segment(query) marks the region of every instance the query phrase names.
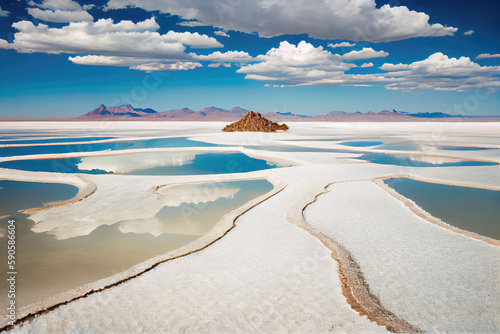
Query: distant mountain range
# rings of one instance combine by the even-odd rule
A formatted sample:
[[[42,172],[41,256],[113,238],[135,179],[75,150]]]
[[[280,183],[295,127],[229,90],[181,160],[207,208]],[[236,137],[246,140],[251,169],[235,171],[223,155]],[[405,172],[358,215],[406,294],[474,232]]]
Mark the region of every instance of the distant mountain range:
[[[144,120],[151,121],[155,120],[166,121],[210,121],[231,122],[239,120],[247,114],[249,110],[238,107],[228,110],[215,107],[209,107],[196,111],[186,108],[176,110],[158,111],[148,108],[144,109],[131,107],[130,103],[122,106],[108,107],[102,105],[82,116],[71,119],[80,121],[85,120],[91,121],[102,120],[116,121],[127,120]],[[262,116],[274,122],[283,121],[346,121],[350,122],[355,121],[423,121],[431,119],[434,120],[459,120],[464,119],[485,120],[483,121],[493,120],[498,121],[500,118],[486,117],[455,116],[439,112],[427,113],[410,113],[393,110],[383,110],[378,112],[370,112],[363,113],[359,112],[351,113],[347,113],[343,111],[332,111],[324,115],[309,116],[305,115],[295,114],[288,112],[274,112],[262,113]]]

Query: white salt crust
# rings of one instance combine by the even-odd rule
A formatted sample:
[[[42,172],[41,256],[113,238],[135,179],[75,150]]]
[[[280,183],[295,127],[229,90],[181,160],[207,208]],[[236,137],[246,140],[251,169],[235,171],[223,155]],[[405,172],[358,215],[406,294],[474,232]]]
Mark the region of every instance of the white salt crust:
[[[92,207],[94,221],[109,223],[119,219],[152,213],[165,203],[153,196],[154,187],[168,184],[265,178],[272,177],[277,188],[287,185],[283,191],[247,212],[236,221],[236,227],[221,239],[201,251],[162,264],[150,271],[122,284],[64,305],[14,329],[14,333],[51,332],[207,332],[211,333],[248,332],[308,332],[367,333],[386,332],[384,328],[353,311],[342,294],[337,265],[326,247],[308,233],[290,224],[286,219],[288,211],[305,196],[321,193],[326,185],[333,182],[366,180],[386,176],[408,175],[436,181],[500,189],[500,166],[462,167],[433,167],[423,168],[377,165],[352,159],[359,153],[271,152],[245,149],[241,151],[252,156],[297,165],[292,167],[241,174],[210,176],[166,176],[88,175],[84,179],[97,185],[97,191],[82,201],[36,214],[47,219],[43,229],[52,233],[84,235],[97,226],[93,223],[65,226],[55,222],[69,216],[84,219]],[[328,233],[351,252],[360,266],[372,291],[387,309],[413,325],[432,332],[499,332],[498,307],[492,303],[498,296],[498,248],[438,227],[419,218],[374,183],[367,181],[332,185],[332,192],[322,196],[307,209],[307,221]],[[106,134],[121,133],[133,136],[187,135],[211,143],[241,145],[290,145],[290,139],[337,137],[339,141],[376,138],[385,141],[415,140],[437,145],[483,145],[500,148],[499,123],[290,123],[290,132],[281,134],[219,133],[222,123],[162,123],[108,122],[105,124],[71,123],[70,128],[83,130],[103,126]],[[72,174],[31,173],[0,169],[0,178],[78,184],[82,179]],[[486,158],[491,161],[498,161],[497,149],[487,154],[468,151],[449,151],[441,156],[450,158]],[[65,123],[5,123],[12,129],[37,127],[41,130],[63,131]],[[305,147],[346,148],[328,141],[300,141],[294,144]],[[221,231],[228,227],[227,223],[215,227]]]

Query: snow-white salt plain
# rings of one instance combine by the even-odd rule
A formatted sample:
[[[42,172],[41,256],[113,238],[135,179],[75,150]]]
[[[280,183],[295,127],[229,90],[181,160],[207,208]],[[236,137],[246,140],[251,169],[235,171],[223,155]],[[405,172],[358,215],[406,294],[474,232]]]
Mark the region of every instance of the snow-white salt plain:
[[[294,166],[226,175],[170,176],[84,175],[27,172],[0,169],[0,178],[72,183],[82,188],[91,183],[98,189],[78,202],[35,213],[31,218],[38,223],[33,228],[64,238],[89,233],[99,225],[130,219],[149,217],[170,199],[158,197],[153,188],[175,184],[268,178],[275,186],[274,192],[227,216],[209,233],[191,244],[163,256],[161,260],[167,260],[153,269],[120,284],[78,299],[16,326],[13,333],[106,332],[193,332],[216,333],[248,332],[345,333],[380,333],[389,330],[368,315],[361,315],[347,302],[339,274],[339,265],[332,256],[332,249],[310,231],[318,231],[332,238],[350,253],[362,272],[371,292],[385,309],[414,327],[429,332],[458,333],[494,333],[500,331],[500,261],[499,246],[452,231],[421,218],[372,180],[383,177],[404,175],[425,180],[500,190],[500,166],[439,167],[440,158],[467,159],[500,162],[499,123],[290,123],[288,133],[221,133],[222,123],[124,123],[108,123],[99,135],[159,136],[180,135],[207,142],[237,146],[297,146],[339,149],[338,142],[360,140],[390,142],[407,141],[438,146],[483,146],[497,149],[481,151],[436,151],[436,167],[422,167],[372,164],[355,158],[376,148],[356,148],[351,152],[297,152],[234,148],[250,156]],[[3,132],[27,130],[64,132],[66,124],[52,123],[6,123]],[[107,286],[131,273],[125,273],[81,289],[80,293]],[[67,131],[80,132],[103,125],[90,123],[71,123]],[[59,301],[55,299],[19,311],[19,317]],[[336,142],[310,140],[334,136]],[[302,219],[308,227],[294,225]]]

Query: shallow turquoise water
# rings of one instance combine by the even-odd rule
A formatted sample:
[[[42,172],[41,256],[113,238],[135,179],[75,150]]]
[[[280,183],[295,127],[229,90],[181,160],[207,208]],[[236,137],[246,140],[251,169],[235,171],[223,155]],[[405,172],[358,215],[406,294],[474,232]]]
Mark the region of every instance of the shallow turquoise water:
[[[355,147],[367,147],[376,146],[384,144],[383,142],[379,141],[346,141],[348,142],[343,142],[338,144],[348,146]]]
[[[490,148],[477,147],[455,146],[437,146],[425,144],[421,144],[408,142],[395,142],[391,143],[386,143],[376,148],[379,149],[391,150],[404,151],[421,151],[423,146],[430,148],[435,148],[443,150],[467,151],[486,150]]]
[[[211,174],[242,173],[273,168],[277,168],[277,165],[270,164],[265,160],[253,158],[241,153],[204,153],[202,154],[197,154],[193,162],[185,164],[181,166],[164,166],[132,171],[128,174],[137,175],[190,175]]]
[[[29,160],[22,160],[2,162],[0,164],[0,168],[5,168],[29,171],[47,172],[60,173],[74,173],[97,174],[106,174],[107,172],[103,170],[98,170],[86,171],[78,169],[78,165],[81,161],[81,158],[67,158],[63,159],[51,159]]]
[[[194,155],[194,160],[185,162],[181,165],[170,165],[162,162],[162,157],[167,161],[172,154],[168,153],[135,153],[129,154],[110,156],[92,157],[92,159],[102,160],[102,167],[89,170],[85,170],[78,167],[82,162],[82,158],[50,159],[9,161],[0,163],[0,167],[20,170],[65,173],[74,173],[97,174],[113,173],[115,171],[107,170],[108,166],[114,164],[113,159],[117,161],[124,158],[138,158],[142,164],[150,158],[152,167],[148,168],[142,168],[139,164],[136,169],[120,173],[136,175],[192,175],[211,174],[234,173],[241,173],[273,168],[277,168],[277,165],[268,164],[266,160],[252,158],[242,153],[203,153]],[[154,166],[155,162],[159,166]]]
[[[34,139],[30,140],[26,139],[18,140],[4,140],[0,141],[0,145],[17,144],[33,144],[52,143],[56,143],[77,142],[98,141],[102,140],[113,139],[117,137],[83,137],[76,138],[66,137],[64,138],[41,139]]]
[[[276,145],[264,145],[260,146],[243,146],[249,149],[261,150],[281,152],[307,152],[330,153],[355,153],[357,152],[346,149],[332,149],[324,148],[304,147],[289,145],[282,145],[284,146]]]
[[[496,165],[498,164],[493,162],[479,161],[472,161],[450,162],[438,164],[434,164],[415,160],[405,156],[401,156],[389,154],[379,153],[366,153],[355,159],[364,160],[373,163],[378,164],[393,165],[413,167],[434,167],[467,166],[485,166]]]
[[[118,150],[155,148],[184,147],[213,147],[218,145],[211,144],[203,142],[189,140],[185,137],[175,137],[171,138],[167,138],[140,140],[125,141],[102,143],[94,143],[68,144],[41,146],[9,147],[0,147],[0,157],[15,156],[38,154],[59,154],[77,152],[83,152],[102,151],[109,150],[113,151]]]
[[[17,215],[17,211],[28,208],[41,207],[45,203],[54,201],[70,199],[78,194],[78,188],[74,186],[65,184],[50,183],[25,182],[1,180],[0,183],[0,216],[10,214]]]
[[[383,149],[386,150],[407,151],[420,151],[420,147],[424,144],[420,145],[415,143],[407,142],[393,142],[391,143],[386,143],[376,148],[381,150]]]
[[[385,183],[402,195],[412,200],[419,206],[432,215],[455,227],[470,231],[492,238],[500,240],[500,191],[497,191],[475,188],[445,185],[420,181],[404,178],[393,178],[385,181]]]
[[[16,220],[16,232],[18,244],[17,255],[17,272],[18,306],[24,306],[31,303],[123,271],[134,265],[182,246],[197,239],[199,235],[182,234],[184,228],[187,233],[194,224],[202,234],[207,232],[218,222],[221,217],[251,200],[272,190],[272,184],[265,180],[252,180],[221,183],[201,184],[202,194],[204,188],[220,188],[235,187],[240,189],[232,197],[219,199],[198,204],[182,204],[178,207],[164,207],[156,216],[160,225],[176,226],[178,233],[163,233],[157,236],[148,233],[148,228],[143,226],[141,233],[123,233],[119,228],[123,221],[110,226],[100,226],[89,235],[60,240],[47,233],[36,233],[30,230],[34,223],[25,215],[17,213],[17,209],[41,206],[43,202],[67,199],[76,194],[76,188],[72,186],[11,181],[0,181],[0,198],[3,202],[1,214],[11,214]],[[6,273],[6,238],[0,238],[0,270]],[[4,314],[6,298],[0,298],[0,315]],[[0,295],[6,292],[6,280],[1,280],[0,285]],[[6,228],[8,218],[0,219],[0,228]]]
[[[489,148],[478,147],[454,146],[438,146],[436,147],[443,150],[447,150],[464,151],[471,151],[484,150],[491,149]]]

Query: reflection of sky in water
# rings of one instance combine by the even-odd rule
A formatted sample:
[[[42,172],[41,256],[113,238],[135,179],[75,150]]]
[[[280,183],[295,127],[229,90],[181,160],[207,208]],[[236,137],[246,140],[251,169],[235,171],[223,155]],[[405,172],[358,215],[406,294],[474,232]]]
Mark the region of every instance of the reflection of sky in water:
[[[102,174],[116,171],[134,175],[190,175],[232,173],[241,173],[278,167],[268,164],[266,160],[252,158],[242,153],[204,153],[193,155],[179,156],[179,153],[135,153],[133,154],[61,159],[51,159],[29,160],[9,161],[0,163],[0,167],[30,171],[36,171],[70,173]],[[84,171],[78,168],[79,164],[83,164]],[[86,163],[83,162],[88,159]]]
[[[437,146],[438,149],[445,150],[465,151],[470,151],[487,150],[491,148],[477,147],[473,147],[455,146]]]
[[[389,150],[412,151],[435,151],[439,149],[442,150],[468,151],[485,150],[489,148],[475,147],[453,146],[435,146],[426,144],[422,144],[407,142],[395,142],[393,143],[386,143],[376,148],[379,149]]]
[[[286,145],[281,146],[279,145],[265,145],[261,146],[243,146],[248,149],[261,150],[269,151],[284,152],[307,152],[330,153],[357,153],[351,150],[335,149],[319,148],[309,147],[305,147]]]
[[[300,139],[302,138],[290,139],[283,139],[280,141],[287,141],[291,142],[302,141],[341,141],[347,139],[342,137],[343,138],[308,138]]]
[[[498,163],[481,161],[465,161],[447,162],[448,158],[443,158],[428,156],[414,156],[413,159],[409,156],[401,156],[389,154],[377,153],[366,153],[355,159],[363,160],[377,164],[396,165],[400,166],[419,167],[439,167],[462,166],[481,166],[496,165]],[[441,159],[445,159],[441,162],[439,160]]]
[[[77,194],[77,188],[69,185],[10,181],[0,181],[0,200],[2,204],[0,215],[12,214],[16,221],[16,235],[18,244],[17,255],[17,269],[20,274],[16,283],[18,292],[16,301],[20,307],[25,305],[120,272],[134,265],[187,244],[197,239],[197,235],[182,234],[182,225],[185,224],[185,232],[191,232],[194,225],[199,233],[210,230],[217,222],[219,218],[247,202],[272,190],[272,185],[264,180],[252,180],[216,184],[201,185],[201,187],[242,189],[231,196],[218,200],[213,198],[208,202],[189,206],[184,203],[181,209],[173,206],[164,208],[156,214],[161,224],[176,226],[179,233],[163,233],[155,237],[147,230],[138,231],[139,233],[124,233],[119,230],[121,222],[111,226],[100,226],[89,235],[62,240],[57,240],[53,235],[46,233],[34,233],[31,229],[33,222],[16,210],[42,206],[44,202],[69,199]],[[7,272],[6,252],[0,252],[0,270]],[[0,231],[6,231],[7,219],[1,219],[0,224]],[[5,250],[7,238],[0,237],[0,248]],[[0,291],[6,291],[7,280],[0,281]],[[0,299],[0,307],[5,310],[7,298]],[[183,221],[185,215],[180,210],[189,210],[189,220]]]
[[[404,178],[393,178],[385,181],[385,183],[402,195],[413,200],[419,206],[434,216],[453,226],[480,234],[486,236],[500,240],[500,191],[445,185],[425,182]]]
[[[423,145],[424,146],[429,149],[429,146],[421,144],[414,143],[408,142],[394,142],[392,143],[386,143],[378,147],[377,148],[377,149],[384,150],[388,150],[409,151],[418,151],[422,150]]]
[[[28,208],[41,207],[44,203],[61,200],[69,199],[75,196],[78,192],[78,188],[74,186],[65,184],[47,183],[21,182],[19,181],[0,181],[0,203],[3,203],[0,207],[0,216],[10,214],[17,215],[17,211]]]
[[[248,201],[272,190],[272,184],[265,180],[254,180],[252,181],[238,181],[223,183],[217,183],[196,185],[195,187],[188,185],[190,196],[186,196],[185,191],[178,197],[183,199],[182,202],[173,203],[162,208],[155,216],[148,219],[142,219],[126,221],[122,221],[119,228],[122,232],[145,233],[149,233],[155,235],[160,235],[166,233],[180,233],[201,236],[208,232],[213,226],[213,222],[219,221],[226,213],[244,205]],[[170,189],[168,188],[163,191],[166,196],[172,191],[176,195],[180,189]],[[181,190],[184,186],[180,185]]]
[[[87,171],[78,169],[78,165],[81,161],[81,158],[65,158],[63,159],[50,159],[30,160],[8,161],[0,163],[0,168],[6,168],[29,171],[42,172],[65,173],[74,173],[97,174],[104,174],[107,172],[103,170],[97,170]]]
[[[84,131],[80,131],[52,130],[21,130],[11,129],[5,130],[0,129],[0,141],[8,139],[9,140],[35,140],[40,138],[49,137],[59,137],[63,139],[74,137],[93,137],[97,138],[102,137],[111,136],[113,135],[105,131],[88,129]]]
[[[11,147],[4,147],[0,148],[0,157],[39,154],[58,154],[76,152],[86,152],[110,150],[113,151],[118,150],[137,149],[158,148],[181,147],[213,147],[217,145],[197,141],[189,140],[185,137],[176,137],[174,138],[167,138],[129,141],[124,141],[109,143],[89,143],[57,145],[41,146]]]
[[[21,140],[14,140],[0,141],[0,145],[15,144],[32,144],[53,143],[77,142],[95,141],[111,139],[117,138],[115,137],[90,137],[70,138],[66,137],[64,138],[39,139],[25,140],[27,139]]]
[[[157,167],[141,170],[132,171],[128,174],[139,175],[187,175],[210,174],[242,173],[273,168],[277,168],[277,166],[268,164],[266,160],[252,158],[242,153],[206,153],[196,155],[194,161],[186,165],[180,166],[171,166]]]
[[[379,141],[346,141],[348,142],[343,142],[338,144],[348,146],[355,147],[366,147],[377,146],[383,144],[383,142]]]

